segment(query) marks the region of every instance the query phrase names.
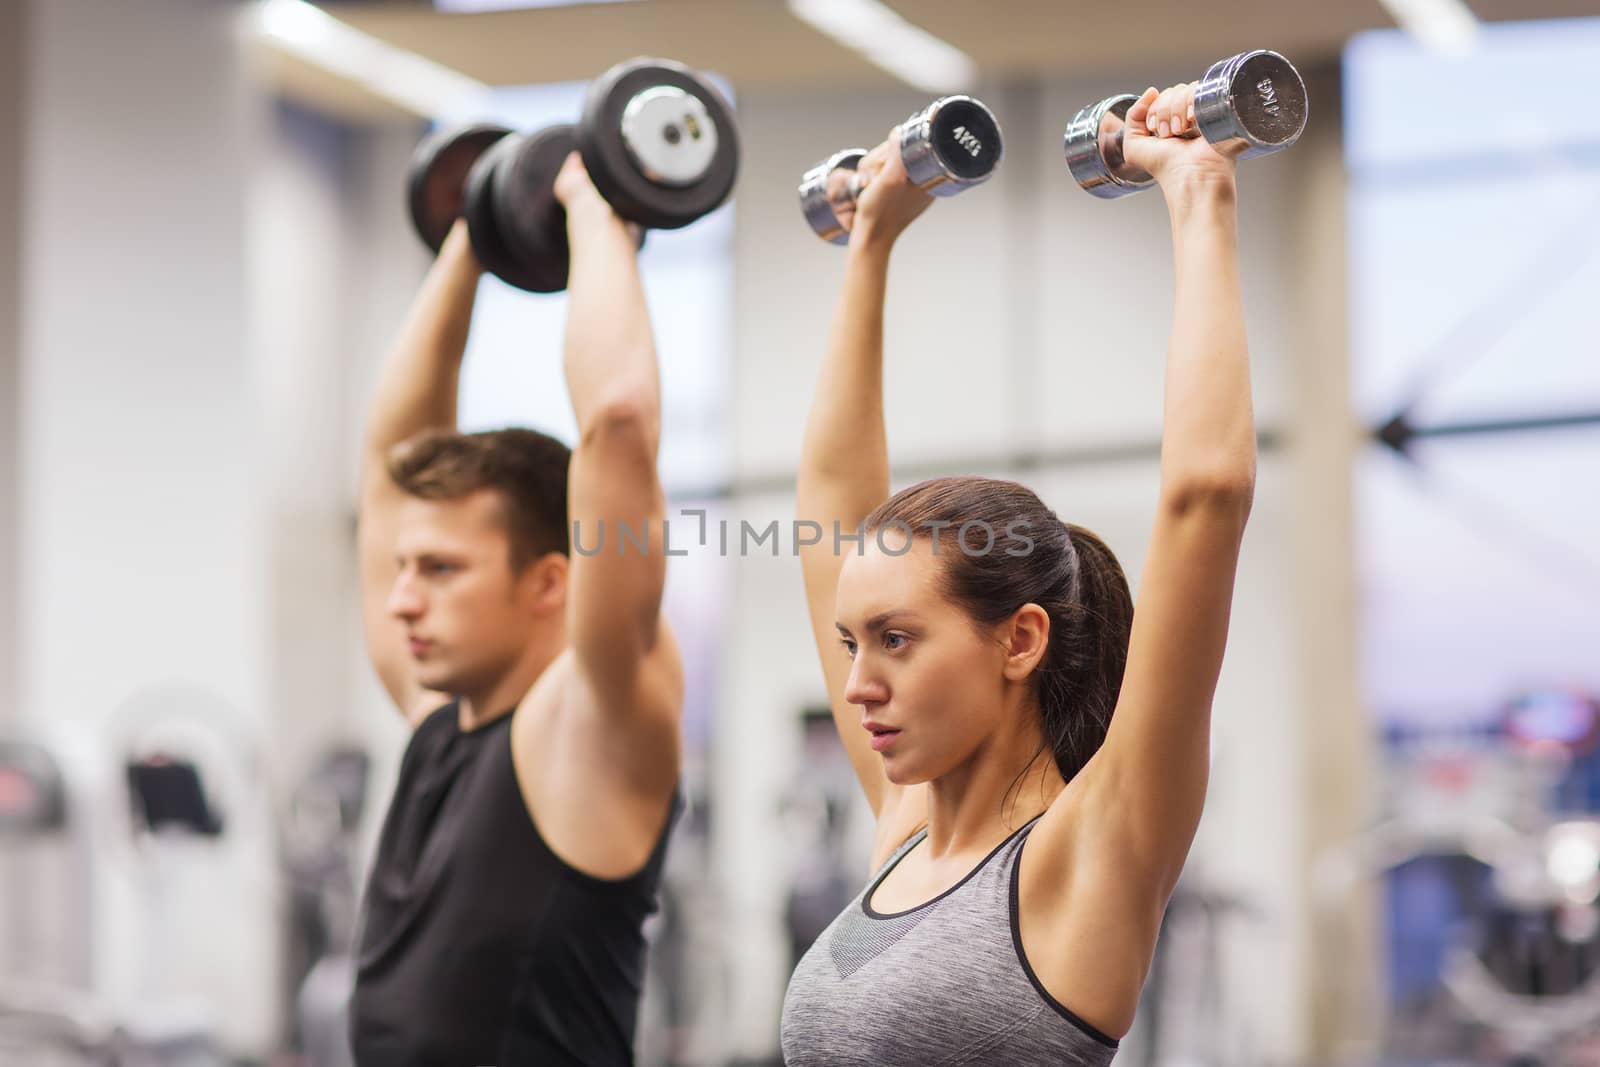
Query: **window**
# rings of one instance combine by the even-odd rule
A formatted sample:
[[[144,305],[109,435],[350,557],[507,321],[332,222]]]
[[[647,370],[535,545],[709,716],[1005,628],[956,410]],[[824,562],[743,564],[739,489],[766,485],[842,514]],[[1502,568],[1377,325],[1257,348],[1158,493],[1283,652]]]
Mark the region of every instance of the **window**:
[[[1600,771],[1593,749],[1593,704],[1578,696],[1527,695],[1600,693],[1600,327],[1600,115],[1583,97],[1600,61],[1600,19],[1485,26],[1476,51],[1461,59],[1429,54],[1398,32],[1364,34],[1349,45],[1345,57],[1353,401],[1359,418],[1382,435],[1359,457],[1355,479],[1362,683],[1388,750],[1387,815],[1409,826],[1460,827],[1468,817],[1526,819],[1525,797],[1547,814],[1595,808]],[[1386,883],[1395,1047],[1424,1034],[1432,1006],[1448,1003],[1439,981],[1462,946],[1489,963],[1496,957],[1495,916],[1513,912],[1491,892],[1487,866],[1448,848],[1393,869]],[[1518,754],[1512,718],[1559,740],[1566,720],[1530,708],[1576,709],[1588,717],[1571,763],[1543,781]],[[1541,983],[1549,976],[1496,974],[1501,981]]]

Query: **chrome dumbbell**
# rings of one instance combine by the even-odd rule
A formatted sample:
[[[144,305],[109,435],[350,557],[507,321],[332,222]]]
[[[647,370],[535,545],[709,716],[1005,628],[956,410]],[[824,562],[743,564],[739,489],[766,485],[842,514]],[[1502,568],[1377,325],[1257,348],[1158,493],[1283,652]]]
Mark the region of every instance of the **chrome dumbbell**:
[[[1197,131],[1186,132],[1183,137],[1202,136],[1221,151],[1245,159],[1280,151],[1294,144],[1304,130],[1309,106],[1304,80],[1284,56],[1268,50],[1252,50],[1214,64],[1199,83],[1193,100]],[[1080,110],[1066,129],[1064,145],[1068,168],[1080,186],[1097,197],[1112,199],[1138,192],[1155,183],[1151,175],[1125,161],[1122,146],[1126,112],[1139,97],[1123,93]]]
[[[1001,129],[992,112],[978,100],[958,94],[942,98],[908,118],[900,127],[899,151],[909,178],[915,185],[934,196],[950,196],[987,181],[997,168],[1003,153]],[[802,213],[817,235],[835,244],[846,244],[854,217],[856,199],[862,188],[856,169],[867,150],[848,149],[838,152],[806,171],[798,187]]]

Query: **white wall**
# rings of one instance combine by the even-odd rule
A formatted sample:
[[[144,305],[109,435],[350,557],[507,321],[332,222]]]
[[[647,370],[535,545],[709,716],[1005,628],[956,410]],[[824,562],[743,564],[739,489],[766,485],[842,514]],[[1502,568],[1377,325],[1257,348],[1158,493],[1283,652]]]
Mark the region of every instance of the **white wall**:
[[[79,737],[81,784],[100,784],[114,797],[131,714],[190,713],[198,731],[216,730],[261,753],[271,675],[268,503],[259,471],[263,450],[246,274],[246,186],[259,108],[247,85],[236,28],[239,5],[198,0],[161,0],[133,5],[51,0],[28,5],[23,173],[22,319],[17,527],[20,713],[23,725],[54,738]],[[230,812],[234,833],[216,850],[178,850],[159,861],[128,848],[126,811],[107,807],[95,828],[93,982],[116,1005],[146,1004],[175,992],[192,1018],[214,1021],[237,1050],[260,1048],[276,1028],[273,841],[262,832],[263,794],[254,787]]]
[[[260,611],[265,583],[252,464],[258,447],[251,403],[253,375],[242,266],[245,156],[252,118],[234,47],[229,7],[168,2],[137,11],[86,3],[38,4],[30,12],[25,218],[20,539],[23,710],[32,723],[101,725],[142,688],[178,680],[204,688],[248,717],[258,712],[266,669]]]
[[[243,266],[245,165],[254,118],[231,41],[233,6],[175,0],[137,7],[70,1],[32,6],[25,176],[22,469],[22,703],[29,718],[102,720],[141,685],[170,678],[192,679],[253,716],[260,712],[266,672],[262,606],[266,583],[253,463],[259,447],[251,398],[254,381]]]

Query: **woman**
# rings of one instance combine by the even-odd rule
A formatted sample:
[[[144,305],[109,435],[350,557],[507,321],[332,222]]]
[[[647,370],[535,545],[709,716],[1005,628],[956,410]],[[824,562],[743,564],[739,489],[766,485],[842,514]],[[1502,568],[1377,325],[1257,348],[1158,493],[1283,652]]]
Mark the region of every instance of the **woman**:
[[[1128,114],[1125,157],[1158,179],[1171,215],[1176,264],[1176,307],[1168,357],[1159,504],[1136,615],[1124,574],[1111,551],[1087,530],[1064,524],[1024,486],[981,478],[938,478],[891,496],[882,407],[882,310],[890,252],[897,237],[931,200],[908,183],[891,138],[867,156],[841,296],[803,445],[797,504],[799,518],[867,533],[860,546],[826,537],[802,556],[809,606],[837,725],[876,816],[875,877],[802,959],[785,998],[782,1040],[787,1065],[1107,1064],[1131,1024],[1160,923],[1201,815],[1207,780],[1210,707],[1224,649],[1237,557],[1254,490],[1255,442],[1236,251],[1234,163],[1192,132],[1194,85],[1146,92]]]

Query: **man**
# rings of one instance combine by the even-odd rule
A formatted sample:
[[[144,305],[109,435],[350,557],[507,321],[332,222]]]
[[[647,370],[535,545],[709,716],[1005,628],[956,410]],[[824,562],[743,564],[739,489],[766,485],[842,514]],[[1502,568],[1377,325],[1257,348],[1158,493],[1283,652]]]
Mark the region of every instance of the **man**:
[[[556,179],[572,248],[564,368],[580,437],[574,450],[529,429],[465,435],[456,432],[456,391],[480,269],[459,219],[430,271],[382,374],[364,446],[359,546],[368,652],[383,683],[413,728],[369,883],[351,1009],[352,1050],[362,1067],[630,1064],[644,959],[643,922],[652,910],[676,796],[683,681],[680,655],[660,615],[665,566],[661,533],[664,502],[656,471],[661,389],[631,232],[598,194],[575,154]],[[571,555],[568,533],[575,525],[585,552]]]

